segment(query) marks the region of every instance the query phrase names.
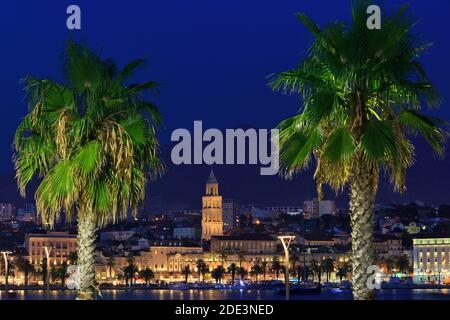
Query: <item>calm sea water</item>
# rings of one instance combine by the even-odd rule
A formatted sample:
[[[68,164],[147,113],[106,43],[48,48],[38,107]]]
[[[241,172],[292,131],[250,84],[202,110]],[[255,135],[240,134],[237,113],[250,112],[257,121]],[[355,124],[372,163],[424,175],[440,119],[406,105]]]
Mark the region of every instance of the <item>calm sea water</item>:
[[[153,290],[149,291],[145,290],[135,290],[131,291],[121,290],[102,290],[102,300],[206,300],[283,300],[285,297],[276,295],[271,290],[246,290],[242,291],[210,290]],[[440,290],[436,289],[429,290],[421,289],[415,290],[382,290],[378,292],[378,299],[383,300],[450,300],[450,289],[444,289]],[[47,293],[44,291],[18,291],[17,300],[73,300],[76,293],[68,291],[64,292],[58,291],[51,291]],[[321,295],[305,296],[292,296],[290,300],[349,300],[352,298],[350,290],[325,290]],[[0,295],[0,300],[5,297],[3,291]]]

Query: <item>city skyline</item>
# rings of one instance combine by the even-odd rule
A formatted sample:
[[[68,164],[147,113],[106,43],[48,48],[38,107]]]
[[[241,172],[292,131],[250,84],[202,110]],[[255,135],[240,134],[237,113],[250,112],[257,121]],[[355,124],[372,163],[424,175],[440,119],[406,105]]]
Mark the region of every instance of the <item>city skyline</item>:
[[[329,229],[316,221],[346,221],[346,213],[338,213],[327,204],[324,208],[326,212],[321,213],[319,207],[314,209],[315,204],[304,204],[304,222],[301,214],[288,217],[290,212],[283,208],[263,208],[255,211],[243,208],[238,211],[239,217],[246,217],[250,211],[255,213],[247,222],[238,221],[237,225],[208,237],[201,234],[201,230],[208,230],[210,221],[225,226],[225,212],[209,210],[218,207],[217,201],[228,202],[220,197],[220,179],[211,171],[209,175],[203,177],[203,191],[198,196],[199,200],[203,196],[203,210],[170,212],[136,221],[132,218],[128,223],[109,226],[98,231],[97,245],[96,276],[100,283],[118,284],[130,281],[118,276],[132,263],[140,271],[150,268],[154,273],[151,281],[172,283],[172,290],[183,290],[184,279],[195,285],[217,282],[219,288],[228,288],[221,281],[230,281],[232,275],[227,271],[216,278],[214,271],[224,267],[241,264],[246,271],[245,276],[238,277],[247,281],[264,277],[264,281],[279,281],[283,277],[274,265],[278,260],[282,265],[285,260],[276,234],[289,234],[295,237],[290,253],[294,257],[292,279],[300,279],[302,271],[301,266],[304,260],[311,265],[318,262],[326,266],[327,261],[333,261],[337,268],[342,268],[349,263],[351,238],[349,231],[350,226],[345,223]],[[450,265],[449,254],[449,233],[421,232],[423,227],[434,220],[435,213],[427,207],[422,207],[423,213],[412,218],[407,215],[391,216],[393,211],[377,212],[374,248],[384,275],[382,279],[388,282],[389,272],[409,274],[402,259],[409,256],[414,283],[422,284],[428,281],[449,284]],[[26,228],[24,247],[33,266],[39,271],[49,258],[49,266],[56,271],[62,268],[76,257],[77,239],[72,229],[60,224],[56,231],[43,230],[37,221],[16,220]],[[341,281],[350,277],[348,271],[333,269],[328,276],[328,271],[311,276],[319,281]],[[22,285],[26,281],[40,282],[38,272],[26,278],[23,273],[11,284]],[[202,275],[197,266],[200,260],[205,263],[208,271]],[[450,216],[442,213],[441,218],[444,225]],[[147,283],[140,274],[138,285]],[[220,218],[211,219],[210,214],[219,214]],[[174,220],[173,226],[166,231],[167,224]],[[190,271],[186,275],[183,271],[188,265]],[[165,227],[151,227],[155,223]],[[4,220],[4,226],[8,226],[8,220]],[[17,228],[12,220],[11,228]],[[259,270],[261,264],[265,265],[264,269]],[[11,264],[17,264],[16,260],[11,260]],[[57,276],[52,282],[58,283]],[[48,253],[43,248],[51,248]],[[435,252],[436,244],[440,249]],[[115,264],[110,263],[112,256]]]

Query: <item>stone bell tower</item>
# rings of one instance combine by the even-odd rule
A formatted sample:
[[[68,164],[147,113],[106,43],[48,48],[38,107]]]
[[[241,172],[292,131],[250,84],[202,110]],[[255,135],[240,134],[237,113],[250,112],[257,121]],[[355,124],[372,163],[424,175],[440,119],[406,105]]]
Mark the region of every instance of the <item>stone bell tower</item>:
[[[223,223],[222,200],[222,196],[219,195],[219,184],[215,176],[213,170],[211,173],[206,183],[206,193],[202,200],[202,240],[209,241],[211,238],[211,236],[223,236]]]

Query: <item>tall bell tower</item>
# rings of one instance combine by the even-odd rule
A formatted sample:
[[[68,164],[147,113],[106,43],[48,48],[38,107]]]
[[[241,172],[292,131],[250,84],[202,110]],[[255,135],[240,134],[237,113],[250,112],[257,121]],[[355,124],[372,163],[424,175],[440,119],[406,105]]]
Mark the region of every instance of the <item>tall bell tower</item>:
[[[202,199],[202,240],[210,241],[211,236],[219,236],[223,235],[223,223],[222,200],[222,196],[219,195],[219,184],[215,176],[212,170],[206,184],[206,195]]]

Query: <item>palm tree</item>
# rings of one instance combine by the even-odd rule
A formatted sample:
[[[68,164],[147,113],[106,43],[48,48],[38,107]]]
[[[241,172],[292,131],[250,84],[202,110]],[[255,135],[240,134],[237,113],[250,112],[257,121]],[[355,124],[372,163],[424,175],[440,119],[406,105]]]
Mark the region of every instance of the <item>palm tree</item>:
[[[308,282],[310,276],[315,274],[314,273],[313,270],[307,265],[300,264],[298,265],[298,269],[297,271],[299,279],[301,278],[303,282]]]
[[[266,281],[266,278],[268,266],[269,263],[267,261],[263,261],[261,264],[262,272],[263,276],[263,280]]]
[[[240,277],[241,281],[242,279],[243,281],[248,273],[247,270],[243,267],[239,267],[241,268],[238,268],[238,273]]]
[[[200,272],[202,276],[202,281],[205,282],[205,277],[206,275],[209,271],[209,266],[205,263],[204,263],[201,265]]]
[[[129,265],[124,268],[124,272],[128,275],[127,276],[130,281],[130,286],[132,286],[136,278],[136,274],[140,271],[139,270],[135,264],[135,260],[133,256],[130,256],[127,260],[128,264]]]
[[[410,272],[411,266],[410,260],[408,255],[402,255],[400,256],[395,258],[394,263],[397,269],[401,272],[406,273]]]
[[[301,281],[301,280],[305,281],[305,279],[303,279],[302,280],[304,272],[303,274],[304,269],[303,265],[299,264],[298,264],[294,266],[295,271],[298,281],[299,284]]]
[[[211,276],[216,280],[216,283],[221,283],[221,281],[223,278],[225,273],[225,269],[221,266],[220,265],[211,272]]]
[[[272,262],[272,266],[271,267],[272,272],[275,272],[276,278],[277,279],[279,278],[279,274],[282,267],[282,266],[278,258],[273,258]]]
[[[122,282],[124,280],[126,280],[127,282],[126,276],[122,267],[118,272],[117,274],[116,272],[116,279]]]
[[[156,136],[156,130],[161,120],[157,107],[144,100],[144,91],[155,87],[155,83],[128,84],[128,80],[143,62],[139,60],[132,62],[120,70],[109,60],[103,60],[87,48],[70,42],[68,45],[64,70],[68,81],[64,84],[44,79],[27,78],[25,82],[29,95],[29,112],[17,129],[14,143],[16,151],[14,157],[17,181],[22,195],[33,178],[41,178],[35,196],[38,211],[45,225],[51,227],[63,210],[69,221],[76,213],[78,224],[78,262],[81,284],[77,299],[95,299],[95,248],[96,232],[98,228],[125,218],[130,209],[135,213],[144,200],[148,178],[158,177],[164,167],[159,157],[159,146]]]
[[[289,258],[290,262],[290,272],[293,277],[297,276],[298,266],[297,261],[298,263],[299,258],[299,254],[296,252],[292,252],[294,253],[291,253]],[[298,275],[299,277],[299,274]]]
[[[347,277],[347,275],[349,272],[349,267],[348,263],[339,263],[337,267],[336,275],[339,277],[341,284],[343,280],[343,279]]]
[[[47,262],[47,258],[43,258],[40,264],[40,272],[42,276],[42,280],[45,285],[47,285],[49,283],[50,279],[48,279],[48,275],[47,268],[48,270]]]
[[[55,284],[57,279],[58,279],[59,274],[56,266],[54,264],[51,268],[50,273],[50,283],[54,285]]]
[[[78,256],[76,251],[71,251],[73,252],[70,252],[67,259],[69,264],[72,265],[76,265],[78,262]]]
[[[140,271],[139,274],[140,277],[143,278],[146,284],[147,287],[149,283],[152,279],[156,278],[155,277],[154,272],[149,268],[147,268],[145,269]]]
[[[422,113],[422,102],[427,106],[437,106],[441,99],[427,77],[418,58],[429,45],[411,33],[415,22],[405,14],[407,7],[402,7],[398,13],[383,18],[382,30],[369,30],[366,25],[368,0],[354,0],[352,4],[352,23],[335,22],[321,28],[304,14],[298,14],[298,17],[314,36],[314,41],[306,57],[296,69],[274,75],[271,82],[272,89],[299,94],[303,104],[300,114],[284,121],[279,125],[280,135],[281,164],[283,175],[290,176],[314,163],[316,167],[314,176],[318,186],[318,197],[323,198],[322,185],[327,184],[338,192],[348,185],[350,189],[350,211],[352,231],[353,297],[358,300],[370,299],[374,294],[366,285],[369,275],[367,268],[373,264],[373,208],[377,192],[380,171],[385,171],[390,177],[395,189],[401,192],[406,188],[405,177],[406,169],[414,164],[414,147],[410,138],[421,134],[439,155],[443,156],[446,133],[442,130],[443,122]]]
[[[59,278],[61,282],[62,287],[65,287],[65,282],[69,275],[68,274],[68,266],[66,262],[62,263],[57,269],[57,278]]]
[[[321,283],[322,279],[322,274],[323,268],[321,264],[315,260],[313,259],[311,263],[310,268],[315,276],[316,274],[317,276],[319,285]]]
[[[18,270],[18,271],[23,272],[24,276],[25,287],[26,286],[28,286],[29,280],[29,274],[35,272],[35,268],[34,268],[33,264],[31,264],[29,260],[21,256],[18,256],[15,260],[15,264]]]
[[[395,261],[392,257],[378,257],[375,261],[386,273],[391,274],[393,273],[396,266]]]
[[[191,266],[187,265],[181,270],[181,274],[185,277],[185,283],[188,283],[188,279],[190,274],[192,273],[190,269],[190,267]]]
[[[196,262],[196,266],[198,274],[198,277],[199,281],[200,281],[202,273],[202,270],[204,270],[206,264],[205,263],[203,259],[198,259]]]
[[[129,270],[129,266],[125,266],[127,267],[123,267],[120,271],[120,275],[119,273],[118,278],[125,280],[125,285],[127,286],[129,285],[130,275]]]
[[[227,271],[230,275],[231,273],[232,281],[232,285],[236,284],[235,283],[235,280],[236,274],[238,270],[238,268],[236,264],[234,263],[232,263],[228,266]]]
[[[239,264],[239,268],[242,268],[242,263],[245,262],[245,253],[243,252],[238,252],[238,258]]]
[[[252,267],[251,271],[251,275],[253,275],[254,276],[256,281],[260,280],[259,279],[259,275],[261,275],[263,273],[261,265],[259,262],[256,262]]]
[[[219,252],[219,256],[221,263],[222,268],[224,265],[224,263],[228,256],[226,251],[225,250],[222,250]]]
[[[123,273],[126,281],[126,285],[128,285],[132,286],[136,276],[137,271],[138,273],[138,268],[133,264],[129,264],[129,265],[123,268]]]
[[[335,263],[333,259],[331,258],[327,258],[322,262],[323,270],[326,274],[326,282],[329,282],[330,276],[333,271],[334,273],[335,267]]]
[[[112,255],[108,257],[107,262],[106,264],[109,270],[109,276],[112,277],[112,273],[113,269],[115,266],[116,265],[114,256]]]
[[[8,270],[6,270],[6,267],[4,262],[3,261],[3,259],[0,260],[4,263],[0,266],[2,266],[2,268],[0,271],[0,275],[2,272],[5,276],[5,288],[7,288],[8,287],[9,279],[10,276],[14,277],[15,275],[14,271],[15,269],[15,263],[12,261],[8,260]]]

